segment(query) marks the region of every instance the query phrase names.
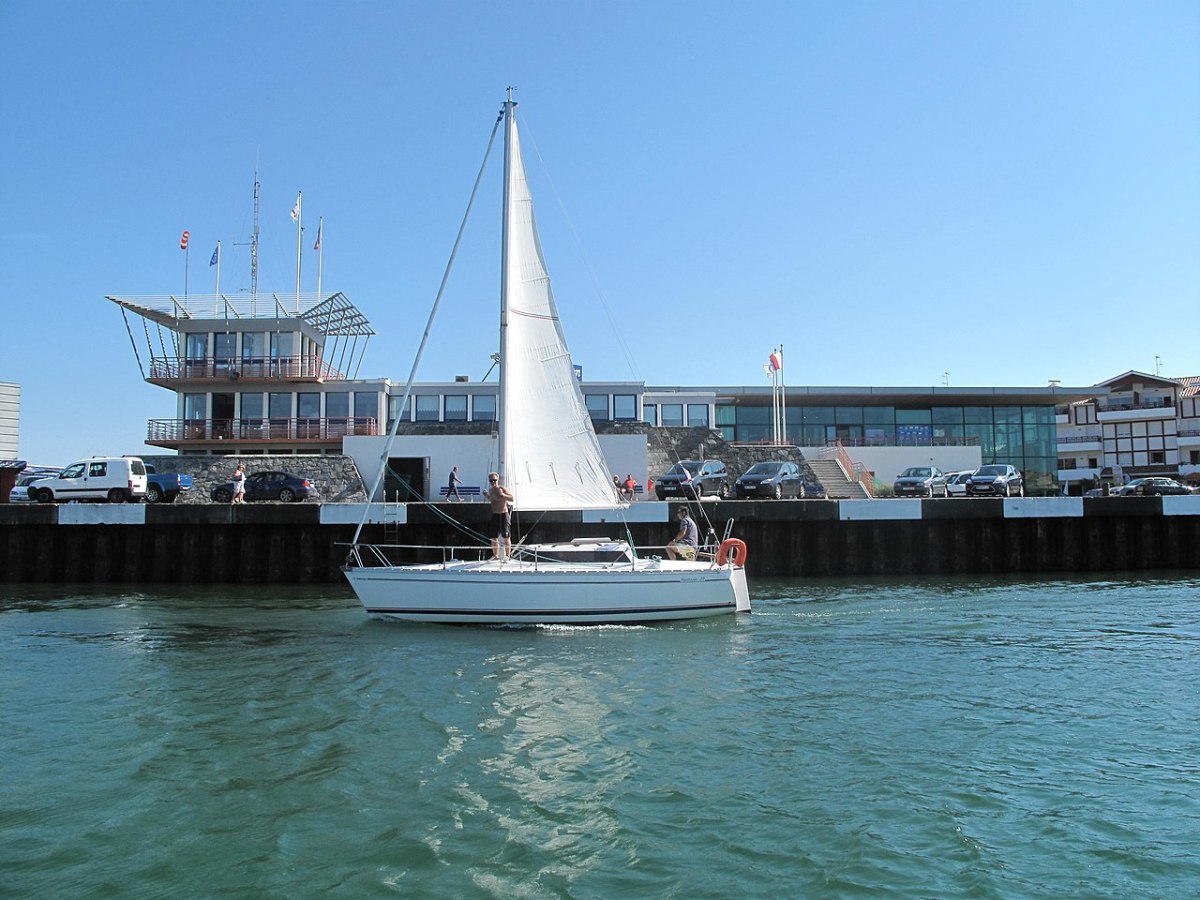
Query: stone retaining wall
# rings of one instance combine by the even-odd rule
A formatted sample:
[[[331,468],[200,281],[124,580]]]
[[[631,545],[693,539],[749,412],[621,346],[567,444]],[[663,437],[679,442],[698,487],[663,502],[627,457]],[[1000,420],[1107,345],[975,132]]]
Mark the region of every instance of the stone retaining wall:
[[[366,492],[363,480],[352,458],[347,456],[255,455],[203,456],[170,455],[166,456],[144,456],[144,461],[153,464],[160,474],[191,474],[194,480],[192,491],[181,493],[176,503],[189,504],[211,503],[210,493],[213,488],[231,481],[233,472],[239,462],[245,463],[247,475],[260,471],[281,471],[309,479],[317,486],[319,502],[366,502]]]

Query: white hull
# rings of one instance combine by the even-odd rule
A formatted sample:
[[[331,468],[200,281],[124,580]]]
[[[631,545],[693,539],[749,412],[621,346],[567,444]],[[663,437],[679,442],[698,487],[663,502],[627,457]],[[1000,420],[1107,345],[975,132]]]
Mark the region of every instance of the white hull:
[[[710,563],[641,560],[636,563],[538,563],[510,560],[506,562],[450,562],[446,564],[384,567],[353,567],[346,570],[347,577],[367,612],[375,616],[425,622],[480,624],[587,624],[648,622],[710,617],[750,609],[744,569],[731,566],[717,567]]]

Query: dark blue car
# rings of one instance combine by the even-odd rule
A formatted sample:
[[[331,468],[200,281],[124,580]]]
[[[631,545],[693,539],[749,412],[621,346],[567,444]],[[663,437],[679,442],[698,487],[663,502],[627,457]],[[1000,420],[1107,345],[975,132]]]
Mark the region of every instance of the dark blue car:
[[[245,497],[246,501],[267,500],[274,500],[282,502],[297,502],[317,493],[315,484],[308,479],[282,472],[268,471],[255,473],[245,478]],[[232,481],[213,487],[210,493],[212,500],[221,503],[228,503],[232,500],[233,492]]]
[[[735,483],[736,498],[744,499],[757,497],[775,499],[781,499],[790,497],[801,498],[805,496],[804,479],[797,464],[789,461],[766,461],[753,464]]]

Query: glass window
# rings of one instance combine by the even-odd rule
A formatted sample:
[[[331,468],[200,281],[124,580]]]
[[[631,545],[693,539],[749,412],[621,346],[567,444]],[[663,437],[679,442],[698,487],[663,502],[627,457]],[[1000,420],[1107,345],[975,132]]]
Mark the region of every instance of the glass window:
[[[687,404],[687,423],[689,427],[707,427],[709,424],[709,406],[706,404]]]
[[[683,404],[661,404],[661,427],[683,427]]]
[[[335,392],[326,394],[325,400],[326,406],[326,416],[329,418],[345,418],[349,417],[349,392]]]
[[[835,423],[835,408],[831,407],[804,407],[801,411],[802,421],[805,426],[832,425]],[[824,434],[823,428],[820,434]]]
[[[418,395],[416,398],[416,421],[438,421],[440,416],[440,395]]]
[[[374,392],[354,392],[354,417],[375,418],[378,416],[378,395]]]
[[[876,407],[872,406],[863,408],[863,420],[864,424],[878,425],[885,425],[890,426],[895,424],[895,412],[894,407],[888,406],[884,406]]]
[[[837,424],[842,425],[862,424],[863,420],[863,408],[859,406],[853,407],[835,407],[835,420]]]
[[[244,361],[251,361],[260,362],[266,357],[266,335],[262,332],[244,332],[242,336],[242,357]]]
[[[930,409],[925,408],[923,409],[896,409],[896,425],[932,424],[932,414]]]
[[[962,407],[933,407],[931,410],[931,419],[933,424],[954,425],[961,425],[964,420],[964,413]]]
[[[296,334],[288,332],[274,332],[270,334],[271,357],[274,359],[282,359],[296,356],[295,349],[295,342]]]
[[[241,414],[243,418],[257,418],[261,419],[263,416],[263,394],[259,392],[242,394],[240,398],[241,410]]]
[[[629,421],[636,420],[637,416],[637,399],[635,395],[622,395],[618,394],[613,396],[613,419],[621,421]]]
[[[389,432],[396,419],[398,409],[399,411],[402,396],[390,396],[388,399],[388,418],[387,427]],[[412,419],[412,398],[410,397],[404,408],[403,413],[400,417],[400,421],[409,423]]]
[[[228,332],[224,332],[215,334],[214,357],[219,360],[227,362],[236,358],[236,349],[237,337],[236,333]]]
[[[586,407],[590,416],[593,421],[607,421],[609,418],[609,396],[606,394],[586,394],[585,399]]]
[[[445,421],[464,422],[467,420],[468,406],[466,395],[445,395]]]
[[[473,410],[473,421],[495,421],[496,417],[496,405],[497,399],[495,395],[475,395],[472,402]]]
[[[191,421],[199,420],[203,420],[207,418],[207,395],[203,393],[188,393],[184,395],[184,418]]]
[[[770,425],[772,418],[772,408],[764,406],[743,406],[741,407],[729,407],[736,411],[736,421],[739,426]],[[721,411],[727,407],[718,407],[718,424],[722,424],[721,419]]]
[[[297,416],[303,418],[320,418],[320,394],[312,392],[304,392],[297,395]]]
[[[188,360],[202,360],[206,358],[208,346],[208,333],[191,333],[186,335],[186,356]]]
[[[272,419],[290,418],[292,410],[292,394],[283,392],[272,392],[269,396],[269,414]]]
[[[652,426],[658,427],[658,408],[657,404],[652,404],[644,403],[643,408],[642,421]]]
[[[732,404],[724,403],[726,404],[717,404],[715,408],[715,418],[717,426],[725,426],[736,425],[738,421],[738,408]]]

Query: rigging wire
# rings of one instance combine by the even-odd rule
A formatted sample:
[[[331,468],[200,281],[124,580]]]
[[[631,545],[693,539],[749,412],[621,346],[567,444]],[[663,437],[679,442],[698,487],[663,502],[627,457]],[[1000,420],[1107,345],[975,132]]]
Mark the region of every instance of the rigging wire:
[[[413,383],[439,307],[475,200],[486,169],[498,130],[503,118],[503,109],[493,126],[485,153],[440,284],[429,315],[405,388],[400,407],[401,415],[409,403]],[[398,433],[401,417],[397,415],[390,430],[381,455],[381,463],[361,519],[355,531],[353,544],[357,545],[369,513],[370,501],[376,494],[383,479],[391,447]]]

